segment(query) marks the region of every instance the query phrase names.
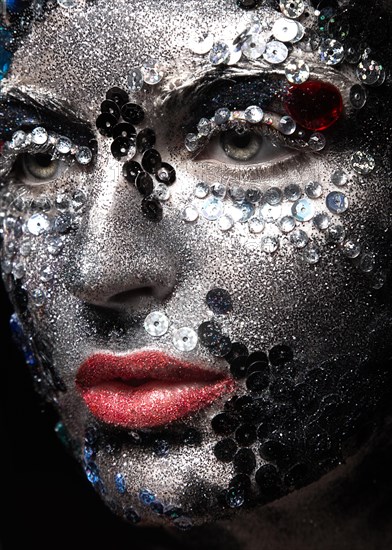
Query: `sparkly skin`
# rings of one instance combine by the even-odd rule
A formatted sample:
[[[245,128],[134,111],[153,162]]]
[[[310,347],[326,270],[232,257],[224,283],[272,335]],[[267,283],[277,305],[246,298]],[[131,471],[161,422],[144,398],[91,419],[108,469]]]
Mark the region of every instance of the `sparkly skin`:
[[[212,32],[218,37],[236,37],[237,29],[253,16],[230,1],[218,2],[183,1],[101,0],[78,9],[54,9],[42,24],[37,23],[16,54],[4,89],[19,88],[29,93],[62,100],[93,128],[108,89],[115,86],[127,87],[127,73],[150,55],[162,62],[165,76],[160,84],[131,95],[131,100],[142,106],[147,116],[140,127],[155,129],[156,143],[163,160],[176,168],[177,177],[160,223],[151,222],[140,210],[141,194],[122,177],[122,163],[111,155],[111,140],[95,132],[99,150],[91,167],[65,169],[57,179],[44,185],[8,183],[12,196],[30,201],[83,191],[88,201],[77,215],[77,227],[61,237],[63,248],[60,255],[48,254],[47,235],[23,236],[32,249],[25,258],[22,284],[29,298],[28,315],[23,316],[26,332],[33,335],[41,355],[37,386],[54,403],[82,461],[87,429],[94,427],[107,438],[121,438],[121,451],[98,445],[85,473],[120,516],[131,506],[147,525],[168,525],[167,520],[140,503],[139,492],[147,487],[161,502],[181,507],[196,525],[229,517],[217,524],[245,548],[258,548],[259,534],[255,526],[260,520],[260,532],[269,537],[272,549],[283,548],[269,507],[239,512],[222,505],[218,497],[238,471],[232,463],[217,460],[213,449],[219,438],[211,426],[211,420],[224,409],[227,399],[223,396],[204,409],[151,434],[153,440],[170,440],[192,427],[202,435],[199,445],[174,443],[163,458],[152,451],[152,444],[138,445],[113,424],[101,425],[91,414],[75,384],[78,367],[94,354],[101,353],[120,356],[136,351],[157,350],[183,361],[205,365],[220,377],[230,376],[229,364],[200,345],[190,352],[181,352],[173,345],[172,330],[156,339],[143,330],[143,321],[150,312],[163,310],[174,326],[196,328],[213,317],[204,297],[213,287],[228,290],[234,307],[219,319],[223,333],[253,351],[268,350],[281,343],[291,347],[303,371],[329,361],[338,375],[346,375],[346,384],[339,384],[339,398],[345,403],[365,395],[368,403],[388,395],[390,380],[386,377],[363,391],[358,366],[361,360],[374,359],[377,365],[388,357],[386,348],[392,327],[390,296],[390,135],[370,107],[360,119],[349,103],[349,88],[358,82],[350,65],[336,68],[320,64],[311,53],[312,75],[336,86],[343,96],[344,117],[326,133],[329,145],[321,154],[292,154],[284,162],[246,165],[225,157],[213,158],[213,148],[204,150],[203,157],[192,160],[184,145],[186,132],[197,124],[186,100],[171,103],[170,94],[212,70],[207,57],[194,55],[187,46],[195,28]],[[194,198],[195,185],[202,181],[266,190],[296,182],[303,188],[312,180],[323,183],[322,212],[327,194],[337,190],[330,175],[340,168],[348,174],[347,195],[350,206],[343,219],[331,214],[335,225],[343,224],[352,240],[377,258],[377,271],[364,272],[308,220],[299,225],[321,248],[321,261],[311,266],[285,236],[275,254],[262,252],[259,235],[252,235],[244,224],[237,224],[227,233],[221,232],[214,221],[183,222],[181,212]],[[334,469],[358,448],[335,446],[328,476],[281,500],[276,509],[288,517],[294,550],[305,540],[317,541],[317,548],[330,548],[321,535],[312,532],[301,534],[297,514],[300,509],[310,524],[312,517],[307,509],[307,500],[321,510],[323,489],[333,494],[340,475],[346,476],[366,451],[349,460],[347,468]],[[366,177],[353,171],[350,155],[363,149],[376,158],[376,169]],[[260,60],[256,65],[246,62],[242,66],[243,75],[257,75],[260,70],[281,75],[281,69]],[[18,312],[23,311],[20,287],[7,273],[5,279]],[[5,231],[4,254],[13,254],[21,246],[12,229]],[[126,478],[127,493],[118,493],[114,480],[119,471]],[[42,306],[34,305],[33,295],[40,288],[47,295]],[[24,223],[35,211],[34,206],[17,214]],[[379,272],[386,273],[386,282],[381,291],[376,289]],[[268,20],[281,15],[261,7],[260,12]],[[360,536],[352,535],[355,549],[366,548]],[[238,381],[238,395],[250,394],[243,382]],[[269,460],[259,457],[256,444],[257,469]],[[322,397],[328,398],[332,393],[329,380]],[[369,104],[383,92],[373,89]],[[271,227],[262,235],[274,237],[276,228]],[[320,428],[321,439],[329,441],[324,428]],[[95,483],[94,468],[99,472],[100,482]],[[290,398],[287,405],[293,409],[296,403]],[[263,505],[277,497],[264,498]],[[43,365],[42,354],[51,366]],[[299,425],[296,438],[305,427]],[[7,214],[16,215],[10,206]]]

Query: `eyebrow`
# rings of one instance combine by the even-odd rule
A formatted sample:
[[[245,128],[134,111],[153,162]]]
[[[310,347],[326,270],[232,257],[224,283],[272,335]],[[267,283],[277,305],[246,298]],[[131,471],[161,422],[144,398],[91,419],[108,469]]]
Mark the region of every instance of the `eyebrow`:
[[[58,99],[41,94],[35,94],[27,93],[17,88],[13,88],[6,93],[0,96],[0,135],[2,139],[10,139],[13,133],[18,129],[29,128],[41,125],[48,129],[64,135],[78,142],[88,142],[94,139],[95,135],[90,123],[78,116],[72,108],[64,102]]]

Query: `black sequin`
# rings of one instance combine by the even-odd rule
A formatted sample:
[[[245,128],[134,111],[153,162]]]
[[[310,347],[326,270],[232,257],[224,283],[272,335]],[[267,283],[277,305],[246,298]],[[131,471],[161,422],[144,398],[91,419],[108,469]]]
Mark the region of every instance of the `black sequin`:
[[[214,448],[214,453],[217,459],[223,462],[231,462],[237,450],[237,446],[233,439],[223,439],[216,444]]]
[[[155,174],[160,167],[162,163],[161,156],[157,150],[153,149],[148,149],[144,154],[142,160],[142,165],[146,172],[151,174]]]
[[[234,406],[235,410],[238,414],[244,423],[254,423],[263,421],[265,418],[265,412],[263,402],[253,398],[249,396],[242,396],[237,399]]]
[[[269,363],[268,358],[266,353],[262,351],[256,351],[249,354],[247,364],[248,366],[256,362],[264,363],[266,366]]]
[[[128,102],[129,98],[128,93],[122,89],[118,87],[112,87],[106,94],[106,99],[114,101],[120,108],[123,105]]]
[[[220,326],[216,322],[212,321],[207,321],[203,323],[198,327],[198,335],[200,342],[203,346],[209,347],[215,345],[222,336]]]
[[[225,314],[232,310],[232,302],[231,297],[228,291],[224,289],[219,288],[215,288],[210,290],[207,294],[206,298],[206,302],[209,308],[216,314]]]
[[[231,364],[233,360],[240,356],[248,356],[248,351],[247,347],[243,344],[238,342],[233,342],[232,345],[231,351],[229,353],[225,358],[228,363]]]
[[[127,138],[121,137],[116,137],[118,138],[114,139],[111,145],[111,151],[113,156],[118,160],[122,157],[127,155],[132,144],[131,140]]]
[[[280,493],[281,481],[278,471],[276,467],[270,464],[265,464],[259,468],[256,472],[255,477],[256,482],[260,489],[261,495],[270,498],[276,496]]]
[[[157,222],[162,220],[163,215],[163,211],[162,206],[158,200],[152,197],[145,197],[142,201],[142,211],[145,216],[151,221]]]
[[[145,114],[142,108],[138,105],[134,103],[127,103],[122,106],[121,111],[122,118],[127,122],[136,125],[140,124],[144,119]]]
[[[128,161],[124,163],[123,168],[123,175],[128,182],[131,183],[135,183],[138,176],[140,174],[144,171],[143,170],[141,166],[138,162],[134,161]]]
[[[247,374],[248,376],[253,373],[256,372],[263,372],[267,374],[269,373],[269,367],[268,363],[265,363],[261,361],[257,361],[250,363],[247,360]]]
[[[185,432],[183,436],[183,443],[187,445],[194,445],[196,446],[201,444],[202,438],[201,433],[197,430],[194,428],[188,428]]]
[[[213,418],[211,422],[211,426],[216,433],[220,435],[227,435],[232,434],[239,424],[239,420],[237,416],[233,414],[227,413],[220,413]]]
[[[241,8],[245,10],[250,10],[258,8],[261,4],[261,0],[237,0],[237,5]]]
[[[209,350],[214,356],[221,357],[225,356],[230,352],[231,348],[231,341],[229,337],[221,335],[219,339],[217,339],[215,343],[210,346],[209,345]]]
[[[156,140],[156,136],[153,130],[149,128],[145,128],[138,133],[136,142],[138,151],[141,153],[143,153],[149,149],[151,149],[154,147]]]
[[[247,388],[254,393],[258,393],[262,391],[268,387],[269,383],[269,374],[265,372],[261,372],[257,371],[259,372],[254,372],[247,377],[246,384]]]
[[[112,132],[117,123],[117,119],[113,115],[109,113],[102,113],[97,117],[96,124],[98,131],[103,135],[107,137],[112,136]]]
[[[244,489],[246,491],[250,489],[251,487],[251,481],[248,475],[241,473],[236,475],[231,479],[231,480],[229,484],[230,487],[236,487]]]
[[[231,361],[230,365],[230,369],[232,376],[236,379],[240,379],[245,377],[246,376],[247,368],[247,357],[245,356],[239,356],[237,357]]]
[[[235,439],[240,446],[245,446],[245,447],[250,445],[256,441],[256,426],[249,424],[243,424],[236,429],[235,435]]]
[[[289,460],[290,454],[290,447],[281,440],[275,439],[268,439],[260,446],[259,451],[261,457],[266,460],[279,462],[281,463]]]
[[[132,144],[135,145],[136,141],[136,132],[135,128],[131,124],[123,122],[117,124],[116,125],[113,129],[112,134],[113,138],[121,137],[125,138],[129,138],[132,139]]]
[[[251,449],[247,448],[242,448],[236,453],[233,459],[233,463],[236,470],[241,473],[249,474],[255,469],[256,465],[256,459],[254,453]]]
[[[108,100],[104,100],[101,104],[101,113],[108,113],[115,117],[117,121],[120,117],[120,109],[117,103],[111,100],[106,99]]]
[[[153,181],[150,175],[144,172],[140,172],[142,173],[139,173],[136,179],[136,187],[141,194],[146,197],[152,193],[153,189]]]
[[[162,162],[161,166],[160,166],[155,175],[156,178],[158,182],[164,183],[167,185],[172,185],[176,180],[176,172],[174,168],[169,164],[165,162]]]
[[[293,352],[291,348],[287,346],[283,345],[279,345],[272,348],[269,353],[269,359],[272,365],[281,365],[287,362],[292,361],[293,357]]]

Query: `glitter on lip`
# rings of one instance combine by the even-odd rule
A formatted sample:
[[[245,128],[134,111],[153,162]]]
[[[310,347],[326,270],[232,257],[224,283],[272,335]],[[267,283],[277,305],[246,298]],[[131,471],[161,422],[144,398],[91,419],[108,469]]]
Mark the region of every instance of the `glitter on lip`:
[[[234,379],[195,364],[184,362],[157,351],[145,351],[123,356],[117,356],[103,353],[92,355],[79,368],[76,377],[76,385],[91,413],[104,422],[132,429],[161,426],[208,406],[221,396],[234,390],[235,384]]]

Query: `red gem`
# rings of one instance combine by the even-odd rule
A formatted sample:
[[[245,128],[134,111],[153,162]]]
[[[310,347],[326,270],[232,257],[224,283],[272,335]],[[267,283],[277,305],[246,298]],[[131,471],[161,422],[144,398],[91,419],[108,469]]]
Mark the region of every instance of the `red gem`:
[[[289,88],[285,102],[285,107],[290,116],[301,126],[306,129],[314,131],[319,131],[327,129],[339,119],[343,110],[343,102],[342,97],[338,89],[331,84],[319,81],[309,81],[299,85],[294,85]]]

